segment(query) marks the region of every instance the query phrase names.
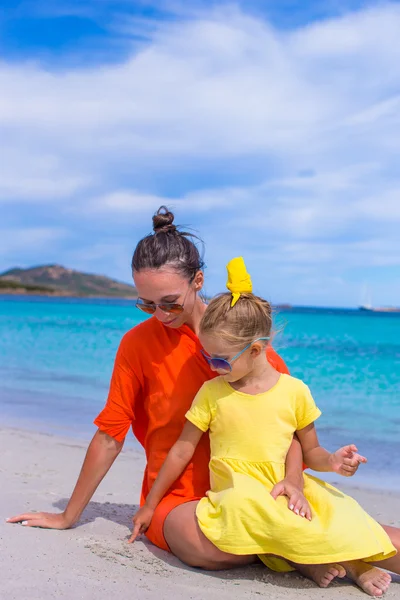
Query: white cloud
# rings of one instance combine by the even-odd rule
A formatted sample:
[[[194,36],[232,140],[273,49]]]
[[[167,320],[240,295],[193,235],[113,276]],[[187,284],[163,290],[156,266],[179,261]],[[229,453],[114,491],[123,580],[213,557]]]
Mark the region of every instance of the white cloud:
[[[146,194],[129,190],[120,190],[98,197],[92,199],[87,203],[88,214],[99,213],[110,213],[115,216],[119,213],[126,215],[132,214],[137,215],[145,215],[148,221],[148,216],[152,214],[162,205],[167,205],[170,210],[184,212],[204,212],[212,208],[228,206],[234,201],[240,200],[243,195],[241,189],[217,189],[192,192],[187,193],[184,197],[178,198],[169,197]],[[75,207],[75,210],[83,211],[80,207]]]
[[[397,237],[400,215],[398,158],[400,147],[400,41],[400,6],[387,4],[282,33],[260,18],[250,17],[234,8],[217,10],[172,24],[165,22],[147,30],[150,39],[121,64],[50,72],[38,63],[0,64],[0,129],[4,142],[0,151],[0,202],[57,202],[58,215],[88,223],[94,218],[116,228],[134,215],[139,223],[150,223],[150,214],[161,204],[168,203],[190,223],[207,218],[210,232],[224,249],[239,246],[251,255],[257,242],[262,252],[274,251],[280,266],[303,265],[333,269],[339,278],[338,266],[398,265],[399,248]]]
[[[90,214],[95,211],[103,213],[110,212],[115,214],[122,213],[126,215],[132,214],[145,213],[147,216],[156,210],[161,205],[166,203],[165,198],[160,197],[147,194],[142,194],[127,190],[120,190],[92,199],[88,205],[88,211]]]
[[[48,245],[68,237],[68,231],[62,228],[38,227],[22,227],[18,228],[0,229],[0,254],[4,255],[3,260],[16,254],[21,255],[21,251],[26,253],[27,259],[29,259],[29,253],[32,248],[39,249],[47,248]]]
[[[30,130],[32,138],[69,157],[76,155],[77,159],[94,157],[102,162],[113,153],[125,160],[135,160],[131,167],[158,157],[179,157],[184,158],[244,156],[254,153],[269,153],[281,159],[298,159],[297,153],[310,135],[314,144],[323,145],[323,132],[336,128],[331,119],[340,119],[355,114],[369,102],[381,99],[382,90],[370,90],[370,78],[379,75],[376,62],[389,61],[394,68],[389,76],[393,79],[400,71],[400,67],[392,61],[393,43],[397,47],[397,38],[374,50],[376,59],[368,66],[369,80],[358,74],[341,49],[341,34],[349,28],[367,44],[374,16],[387,23],[400,23],[400,13],[396,7],[374,11],[369,20],[362,14],[314,26],[299,33],[281,34],[262,22],[231,11],[226,22],[222,15],[178,25],[164,25],[155,36],[154,41],[122,65],[54,73],[45,72],[37,65],[1,66],[2,88],[7,90],[0,103],[0,118],[9,128]],[[322,84],[314,77],[328,48],[336,57],[335,72],[323,75]],[[368,44],[365,60],[369,59],[370,45]],[[357,90],[356,97],[348,97]]]

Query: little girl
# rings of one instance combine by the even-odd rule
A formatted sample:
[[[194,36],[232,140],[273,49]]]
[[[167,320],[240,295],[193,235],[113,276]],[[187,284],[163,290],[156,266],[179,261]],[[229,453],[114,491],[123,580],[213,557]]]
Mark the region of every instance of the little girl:
[[[285,477],[285,458],[295,432],[301,443],[305,462],[312,470],[346,472],[346,462],[341,451],[331,454],[319,445],[314,423],[321,413],[315,404],[308,387],[300,380],[277,372],[267,361],[265,347],[271,334],[271,308],[268,302],[252,294],[251,282],[242,258],[231,260],[228,266],[228,293],[219,295],[210,302],[201,321],[199,337],[205,351],[204,358],[220,376],[203,384],[186,416],[187,421],[180,437],[170,451],[144,504],[133,519],[135,524],[132,540],[149,527],[155,508],[166,492],[188,464],[203,433],[209,431],[211,448],[210,473],[211,489],[198,505],[197,516],[200,529],[211,542],[221,550],[236,555],[258,555],[267,566],[278,571],[288,571],[293,569],[289,562],[312,565],[334,562],[344,567],[348,575],[370,595],[381,596],[389,586],[391,576],[367,564],[391,557],[397,553],[384,530],[350,497],[317,478],[305,474],[304,495],[309,505],[300,517],[288,509],[284,498],[273,499],[272,488]]]

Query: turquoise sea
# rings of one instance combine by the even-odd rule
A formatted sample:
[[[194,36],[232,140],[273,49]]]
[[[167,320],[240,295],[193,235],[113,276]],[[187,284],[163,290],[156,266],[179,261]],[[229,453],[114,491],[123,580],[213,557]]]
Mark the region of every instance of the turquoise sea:
[[[93,419],[101,409],[105,401],[115,353],[122,335],[144,318],[129,300],[87,300],[0,296],[0,410],[3,424],[17,426],[89,439],[94,431]],[[400,315],[363,313],[355,310],[325,310],[308,308],[277,313],[276,324],[279,331],[273,345],[287,362],[292,374],[307,381],[323,414],[317,425],[321,441],[329,450],[354,442],[370,460],[353,481],[358,484],[400,489]]]

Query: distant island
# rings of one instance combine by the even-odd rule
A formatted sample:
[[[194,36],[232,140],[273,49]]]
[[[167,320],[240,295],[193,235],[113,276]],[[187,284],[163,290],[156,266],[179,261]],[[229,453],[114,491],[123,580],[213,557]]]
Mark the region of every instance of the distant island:
[[[120,282],[102,275],[90,274],[67,268],[56,264],[32,267],[26,269],[14,268],[0,274],[0,294],[22,294],[77,297],[104,297],[137,298],[136,288],[132,285]]]

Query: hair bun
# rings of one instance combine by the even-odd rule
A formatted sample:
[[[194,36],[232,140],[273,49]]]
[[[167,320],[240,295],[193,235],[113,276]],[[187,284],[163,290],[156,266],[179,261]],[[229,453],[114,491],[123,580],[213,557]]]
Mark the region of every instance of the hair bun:
[[[174,214],[165,206],[161,206],[152,218],[153,222],[153,229],[156,234],[161,232],[168,233],[174,233],[178,228],[173,224],[174,218]]]

